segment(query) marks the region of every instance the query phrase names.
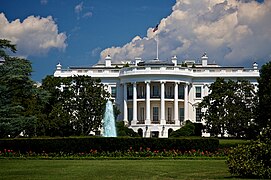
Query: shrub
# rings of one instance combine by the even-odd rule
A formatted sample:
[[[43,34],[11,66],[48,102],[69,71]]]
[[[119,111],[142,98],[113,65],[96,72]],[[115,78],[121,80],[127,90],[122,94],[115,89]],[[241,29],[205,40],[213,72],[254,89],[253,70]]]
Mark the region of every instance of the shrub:
[[[190,136],[194,134],[195,127],[193,123],[191,121],[187,120],[184,126],[181,128],[177,130],[172,132],[170,135],[170,137],[177,137],[186,136]]]
[[[126,136],[133,137],[140,137],[138,133],[135,132],[131,129],[125,126],[123,121],[120,121],[116,122],[116,124],[117,136],[120,137]]]
[[[61,152],[68,153],[75,153],[88,152],[92,149],[99,151],[112,152],[119,151],[124,152],[131,147],[137,151],[143,148],[146,149],[163,151],[164,150],[171,150],[173,149],[181,151],[188,151],[192,149],[212,152],[218,149],[219,142],[218,139],[207,138],[205,139],[200,138],[194,139],[169,139],[147,138],[124,138],[120,137],[116,138],[94,137],[77,137],[75,138],[64,138],[24,139],[4,139],[0,140],[0,151],[3,151],[5,149],[11,149],[17,152],[26,153],[31,151],[33,152],[40,153],[44,152],[49,153],[57,153]]]
[[[229,168],[230,173],[236,175],[244,177],[265,178],[271,178],[271,160],[270,162],[271,156],[271,128],[266,128],[256,141],[251,141],[251,143],[249,144],[240,145],[237,147],[230,150],[229,155],[227,160],[227,164]]]

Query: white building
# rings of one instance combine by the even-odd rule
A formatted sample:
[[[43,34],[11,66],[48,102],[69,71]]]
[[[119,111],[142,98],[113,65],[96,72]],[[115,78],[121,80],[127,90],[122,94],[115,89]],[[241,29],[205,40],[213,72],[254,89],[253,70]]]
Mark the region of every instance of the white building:
[[[185,61],[179,64],[176,56],[169,61],[154,60],[144,61],[137,57],[133,62],[123,62],[120,64],[112,64],[110,56],[106,56],[104,64],[98,64],[91,67],[70,67],[64,70],[59,63],[53,76],[60,77],[65,77],[77,75],[86,75],[101,79],[102,83],[106,85],[108,90],[111,94],[112,98],[115,98],[115,103],[121,111],[118,120],[122,120],[130,126],[134,131],[139,133],[142,137],[157,137],[166,138],[170,132],[174,131],[180,128],[185,120],[189,120],[196,123],[203,123],[200,117],[201,111],[198,105],[208,93],[208,87],[215,81],[217,77],[221,77],[234,80],[243,79],[249,80],[253,84],[257,84],[257,79],[259,76],[258,64],[254,63],[252,68],[234,67],[222,67],[216,64],[212,64],[208,63],[208,57],[205,53],[201,58],[201,63],[195,63],[195,61]],[[130,67],[123,67],[128,65]]]

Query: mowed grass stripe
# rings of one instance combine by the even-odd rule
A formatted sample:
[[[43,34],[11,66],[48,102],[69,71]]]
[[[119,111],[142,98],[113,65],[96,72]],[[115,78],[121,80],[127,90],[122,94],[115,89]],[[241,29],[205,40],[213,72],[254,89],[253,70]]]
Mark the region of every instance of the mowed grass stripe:
[[[118,179],[116,180],[128,179],[172,179],[236,179],[230,175],[224,160],[17,160],[13,159],[9,160],[5,159],[0,159],[0,179]]]

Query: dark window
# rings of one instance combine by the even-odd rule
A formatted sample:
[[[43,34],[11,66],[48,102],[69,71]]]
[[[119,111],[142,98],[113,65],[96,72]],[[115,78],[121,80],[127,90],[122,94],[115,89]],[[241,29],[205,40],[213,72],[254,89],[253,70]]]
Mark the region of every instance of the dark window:
[[[157,85],[153,85],[152,88],[152,97],[159,97],[159,86]]]
[[[133,87],[130,85],[128,85],[127,88],[127,98],[129,99],[133,99]]]
[[[180,108],[179,111],[179,119],[182,123],[184,120],[184,108]]]
[[[159,115],[159,111],[158,107],[153,107],[153,120],[154,122],[158,122]]]
[[[184,99],[184,87],[185,86],[181,85],[179,86],[178,87],[178,98],[180,99]]]
[[[116,97],[116,87],[111,87],[111,97]]]
[[[196,90],[196,95],[195,93],[196,98],[201,98],[201,87],[197,87],[195,88]]]

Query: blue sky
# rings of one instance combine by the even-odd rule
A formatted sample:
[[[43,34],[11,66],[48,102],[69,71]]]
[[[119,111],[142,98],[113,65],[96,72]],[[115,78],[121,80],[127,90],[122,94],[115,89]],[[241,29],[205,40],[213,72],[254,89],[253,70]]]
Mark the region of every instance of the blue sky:
[[[25,1],[19,0],[0,0],[0,38],[6,38],[17,44],[18,56],[25,57],[31,61],[33,66],[33,79],[39,81],[47,75],[53,74],[56,64],[60,61],[63,67],[74,66],[87,66],[92,65],[103,59],[105,55],[111,54],[113,61],[118,62],[124,59],[132,59],[139,56],[145,59],[155,58],[155,43],[152,28],[159,24],[159,35],[161,59],[167,59],[176,54],[179,60],[188,59],[198,60],[205,51],[211,60],[225,66],[229,65],[250,67],[255,60],[261,65],[271,59],[271,25],[270,21],[271,15],[271,4],[269,0],[263,1],[243,0],[239,1],[231,0],[226,1],[222,0],[203,0],[199,1],[173,0],[29,0]]]

